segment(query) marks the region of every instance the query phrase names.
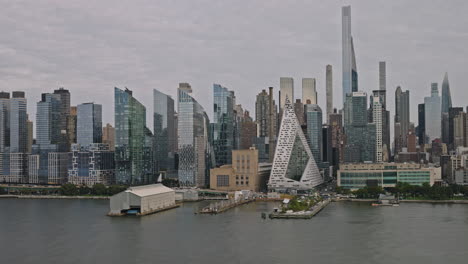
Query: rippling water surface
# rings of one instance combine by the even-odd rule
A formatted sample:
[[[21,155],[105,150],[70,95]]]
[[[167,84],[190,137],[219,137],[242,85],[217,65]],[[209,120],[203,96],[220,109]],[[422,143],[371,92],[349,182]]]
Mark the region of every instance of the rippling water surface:
[[[468,263],[468,205],[403,204],[399,207],[372,207],[367,204],[355,203],[332,203],[311,220],[261,220],[261,212],[271,211],[275,204],[263,202],[248,204],[219,215],[194,215],[195,211],[205,203],[188,203],[176,209],[144,217],[107,217],[108,201],[82,200],[42,200],[0,199],[0,263],[203,263],[395,263]]]

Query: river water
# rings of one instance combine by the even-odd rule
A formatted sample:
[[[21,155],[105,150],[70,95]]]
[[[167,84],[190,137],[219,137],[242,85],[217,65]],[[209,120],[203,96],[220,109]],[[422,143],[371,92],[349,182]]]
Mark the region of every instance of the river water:
[[[107,217],[108,200],[52,200],[0,199],[0,263],[174,263],[411,263],[468,263],[468,205],[403,204],[399,207],[372,207],[365,203],[333,203],[310,220],[261,220],[261,213],[271,211],[275,204],[266,202],[252,203],[231,210],[219,215],[194,215],[195,211],[205,203],[188,203],[177,209],[143,217]]]

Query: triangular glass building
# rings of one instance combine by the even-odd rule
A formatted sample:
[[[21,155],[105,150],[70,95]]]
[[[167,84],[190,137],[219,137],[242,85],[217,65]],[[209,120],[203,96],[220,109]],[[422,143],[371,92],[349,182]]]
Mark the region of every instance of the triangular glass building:
[[[305,190],[311,189],[323,183],[323,178],[314,159],[304,134],[299,123],[293,107],[287,97],[286,99],[274,159],[271,173],[268,185],[270,191]]]

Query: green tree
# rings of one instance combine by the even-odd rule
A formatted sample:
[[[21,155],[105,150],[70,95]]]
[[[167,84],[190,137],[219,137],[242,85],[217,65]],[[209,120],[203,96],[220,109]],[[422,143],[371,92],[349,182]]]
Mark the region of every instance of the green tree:
[[[110,197],[111,196],[126,190],[127,188],[127,186],[121,185],[112,185],[107,188],[107,193]]]
[[[98,183],[98,184],[93,185],[92,190],[92,194],[95,195],[106,195],[107,193],[107,189],[105,185],[103,184]]]
[[[63,185],[60,188],[60,193],[63,195],[69,196],[78,195],[79,193],[78,188],[73,184],[68,183]]]

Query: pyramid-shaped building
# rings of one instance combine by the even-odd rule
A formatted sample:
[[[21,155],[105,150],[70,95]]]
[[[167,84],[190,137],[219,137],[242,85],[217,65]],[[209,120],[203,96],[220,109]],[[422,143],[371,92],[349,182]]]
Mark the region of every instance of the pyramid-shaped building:
[[[323,177],[320,173],[304,134],[299,123],[291,102],[286,98],[277,144],[271,173],[268,185],[269,190],[276,191],[299,190],[309,190],[323,183]]]

